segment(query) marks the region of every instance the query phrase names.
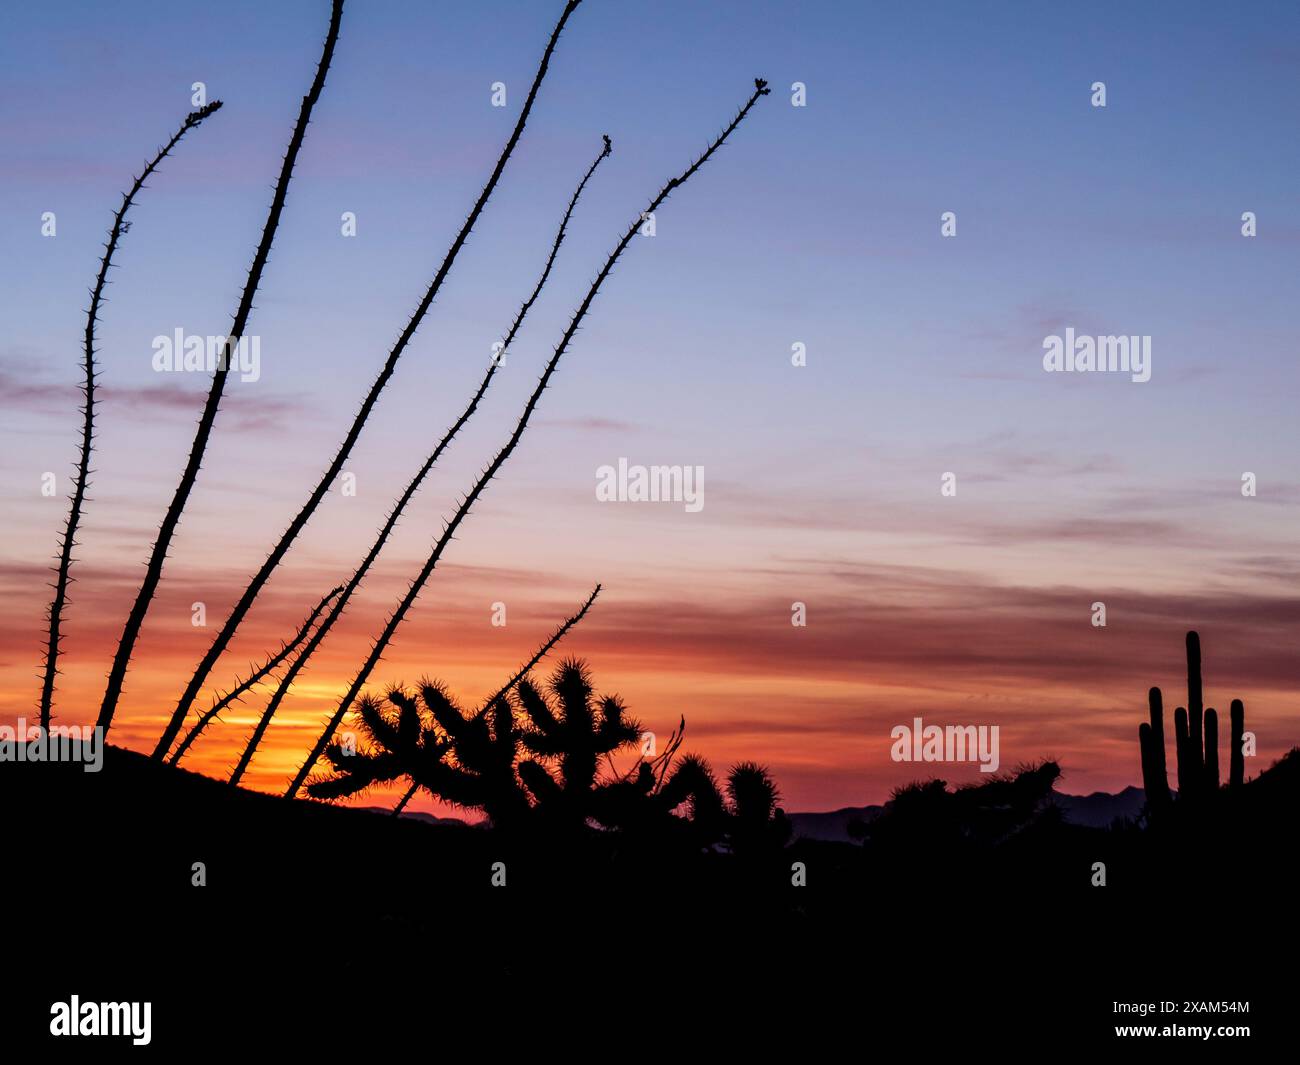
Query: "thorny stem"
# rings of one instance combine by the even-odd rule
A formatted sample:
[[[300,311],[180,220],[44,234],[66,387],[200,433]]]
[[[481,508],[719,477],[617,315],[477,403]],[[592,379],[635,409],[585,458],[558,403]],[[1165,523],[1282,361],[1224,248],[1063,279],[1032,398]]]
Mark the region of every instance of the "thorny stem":
[[[53,598],[48,613],[49,627],[45,658],[45,669],[40,702],[40,723],[42,730],[48,732],[51,722],[54,688],[61,637],[61,621],[71,577],[72,553],[84,503],[90,470],[89,466],[93,445],[96,373],[95,364],[95,329],[112,260],[120,240],[130,227],[126,216],[146,181],[186,133],[222,107],[221,101],[214,100],[202,108],[189,114],[173,136],[144,168],[122,200],[116,213],[91,296],[84,333],[84,367],[85,371],[83,420],[80,455],[64,533],[62,539]]]
[[[344,0],[333,0],[330,24],[313,83],[303,101],[280,172],[263,232],[246,280],[245,286],[204,406],[186,464],[147,563],[145,575],[124,627],[109,675],[97,722],[106,732],[111,725],[122,691],[126,672],[145,617],[159,583],[170,544],[196,480],[221,401],[235,345],[243,335],[282,214],[292,173],[313,109],[320,96],[337,41]],[[168,747],[185,718],[182,713],[169,727]],[[154,754],[160,758],[166,747]]]
[[[601,153],[587,170],[571,199],[556,236],[543,271],[534,288],[519,310],[503,342],[499,358],[492,359],[475,395],[416,473],[394,505],[383,527],[327,617],[281,681],[246,746],[231,782],[236,784],[264,735],[268,725],[300,673],[339,617],[387,541],[405,508],[445,450],[473,415],[528,313],[540,294],[551,272],[568,224],[583,189],[599,164],[611,151],[610,141],[606,135]]]
[[[448,523],[425,563],[376,640],[370,653],[286,791],[286,797],[294,797],[324,750],[338,725],[369,678],[396,631],[420,593],[455,532],[488,483],[509,457],[523,436],[531,416],[560,360],[589,310],[601,286],[640,227],[644,216],[654,211],[679,187],[704,165],[745,118],[758,100],[769,92],[766,81],[756,79],[754,92],[732,121],[701,155],[681,174],[669,181],[641,214],[631,223],[601,269],[578,308],[526,405],[509,440],[484,471]]]

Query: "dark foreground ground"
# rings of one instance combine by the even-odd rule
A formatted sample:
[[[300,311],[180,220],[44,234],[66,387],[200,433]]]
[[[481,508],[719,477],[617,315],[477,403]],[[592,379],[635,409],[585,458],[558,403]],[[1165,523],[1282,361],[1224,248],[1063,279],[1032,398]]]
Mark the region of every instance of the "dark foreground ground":
[[[1127,1060],[1195,1055],[1245,1061],[1294,1043],[1297,822],[1294,757],[1267,772],[1216,814],[1154,832],[1131,825],[1102,830],[1041,821],[992,847],[956,845],[948,831],[861,845],[804,841],[749,864],[718,854],[683,860],[593,844],[577,850],[502,839],[475,827],[439,825],[256,795],[110,748],[103,772],[90,775],[73,766],[0,765],[0,798],[8,828],[2,873],[4,1046],[72,1056],[226,1060],[225,1050],[328,1061],[479,1056],[497,1060],[522,1041],[564,1060],[701,1055],[729,1060],[747,1051],[816,1061],[882,1054],[928,1061],[940,1046],[1019,1061],[1098,1047]],[[48,1037],[50,1003],[76,993],[84,1000],[153,1002],[152,1045]],[[1249,1025],[1250,1037],[1195,1040],[1176,1037],[1116,1038],[1115,1024]],[[1175,1002],[1181,1012],[1151,1019],[1115,1012],[1115,1002]],[[1250,1003],[1249,1012],[1183,1014],[1187,1003]],[[1107,886],[1093,887],[1094,862],[1106,863]],[[803,863],[808,886],[791,886],[794,863]],[[204,863],[207,885],[192,885],[194,862]],[[505,863],[505,886],[492,886],[495,863]]]

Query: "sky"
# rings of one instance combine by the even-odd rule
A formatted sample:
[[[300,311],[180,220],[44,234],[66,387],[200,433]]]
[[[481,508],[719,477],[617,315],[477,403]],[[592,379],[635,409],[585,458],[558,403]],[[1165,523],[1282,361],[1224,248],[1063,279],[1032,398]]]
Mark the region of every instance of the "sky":
[[[876,803],[913,778],[977,779],[976,766],[891,761],[891,728],[913,722],[999,726],[1002,767],[1053,756],[1072,794],[1141,783],[1136,734],[1150,684],[1181,705],[1183,632],[1201,631],[1208,706],[1244,698],[1261,769],[1300,739],[1296,650],[1300,428],[1294,313],[1300,243],[1295,177],[1300,168],[1300,13],[1294,4],[918,4],[588,0],[572,16],[514,158],[347,464],[357,494],[330,493],[221,660],[203,705],[288,637],[325,591],[351,574],[396,495],[464,405],[538,272],[571,192],[608,133],[615,150],[587,187],[548,283],[479,411],[425,484],[365,584],[275,719],[244,782],[281,791],[461,497],[507,435],[578,302],[622,230],[728,121],[763,76],[773,89],[713,160],[657,212],[654,236],[638,236],[602,290],[517,451],[474,509],[376,673],[372,689],[436,676],[473,703],[498,688],[600,581],[602,596],[557,653],[575,654],[659,737],[686,717],[686,745],[721,769],[744,758],[767,763],[794,811]],[[209,376],[152,369],[154,336],[225,332],[260,233],[281,157],[329,20],[327,2],[126,3],[7,5],[0,14],[0,543],[0,723],[35,713],[48,585],[75,461],[86,294],[120,193],[188,111],[194,81],[226,106],[179,145],[134,206],[100,328],[101,398],[92,487],[77,554],[55,715],[62,724],[93,722],[120,629],[189,446]],[[229,382],[213,440],[138,646],[110,741],[148,752],[222,619],[320,474],[495,163],[562,5],[551,0],[465,4],[351,0],[248,330],[260,338],[261,378]],[[1066,331],[1151,337],[1152,378],[1043,372],[1043,339]],[[704,505],[597,500],[597,469],[618,462],[704,467]],[[266,700],[263,694],[226,713],[193,748],[188,768],[226,775]],[[45,472],[57,473],[58,496],[40,494]]]

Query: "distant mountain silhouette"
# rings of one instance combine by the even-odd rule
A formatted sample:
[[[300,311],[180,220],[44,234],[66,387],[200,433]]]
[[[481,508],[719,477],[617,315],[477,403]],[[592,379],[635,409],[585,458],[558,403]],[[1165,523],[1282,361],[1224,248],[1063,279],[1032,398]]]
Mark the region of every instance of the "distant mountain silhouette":
[[[424,812],[404,810],[401,814],[401,818],[437,825],[455,825],[464,826],[472,823],[461,818],[451,817],[442,817]],[[392,809],[375,806],[357,807],[361,811],[378,814],[391,819],[394,813]]]
[[[1146,801],[1143,789],[1129,785],[1118,793],[1094,792],[1085,796],[1055,793],[1054,801],[1067,823],[1094,828],[1107,828],[1118,819],[1137,819]],[[794,829],[794,838],[831,842],[850,842],[853,838],[849,830],[850,823],[856,820],[869,824],[884,810],[884,805],[874,804],[861,807],[847,807],[827,812],[796,812],[788,815]]]
[[[876,818],[885,808],[881,805],[869,805],[861,807],[847,807],[827,812],[789,813],[795,838],[831,842],[852,842],[852,837],[849,832],[849,824],[856,820],[868,823]]]
[[[1073,824],[1105,829],[1118,820],[1125,819],[1134,820],[1140,815],[1146,801],[1145,790],[1136,786],[1129,786],[1114,794],[1098,791],[1082,796],[1057,793],[1055,803],[1062,811],[1066,821]]]

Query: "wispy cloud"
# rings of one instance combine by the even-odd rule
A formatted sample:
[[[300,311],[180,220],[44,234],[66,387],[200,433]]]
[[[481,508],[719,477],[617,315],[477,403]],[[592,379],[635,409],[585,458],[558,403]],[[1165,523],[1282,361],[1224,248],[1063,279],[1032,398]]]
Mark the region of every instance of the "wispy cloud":
[[[0,363],[0,408],[44,415],[70,413],[80,408],[83,394],[79,385],[51,380],[34,365],[6,360]],[[172,380],[151,385],[125,386],[104,383],[97,386],[96,395],[108,413],[115,408],[129,412],[196,417],[203,404],[203,392]],[[270,394],[263,391],[241,393],[222,410],[230,416],[235,427],[243,431],[275,430],[286,428],[287,421],[306,412],[307,404],[301,396]]]

